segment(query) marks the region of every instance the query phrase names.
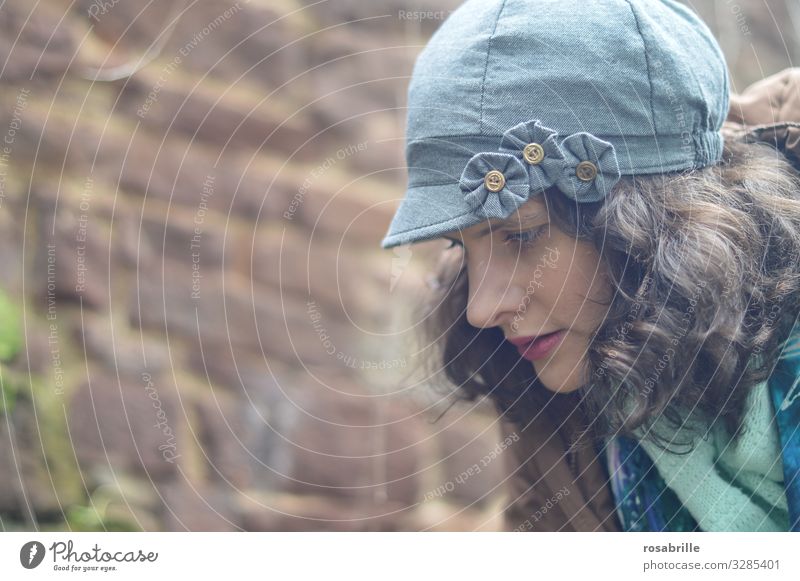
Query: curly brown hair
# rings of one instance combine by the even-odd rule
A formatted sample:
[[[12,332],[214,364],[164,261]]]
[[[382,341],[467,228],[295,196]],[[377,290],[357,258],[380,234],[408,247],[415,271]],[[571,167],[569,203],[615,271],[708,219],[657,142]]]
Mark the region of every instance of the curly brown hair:
[[[635,435],[634,430],[645,428],[647,437],[666,450],[665,441],[649,426],[659,417],[691,431],[722,421],[732,435],[740,434],[748,389],[769,377],[782,345],[794,324],[800,303],[800,174],[779,151],[764,143],[748,143],[738,136],[727,136],[721,162],[699,170],[650,175],[624,176],[603,201],[579,205],[554,188],[543,192],[551,220],[566,233],[592,242],[611,273],[613,295],[608,314],[590,343],[587,355],[591,380],[578,390],[582,416],[593,419],[580,433],[600,438],[615,434]],[[431,346],[427,363],[455,386],[458,400],[488,396],[499,412],[518,424],[529,420],[554,397],[538,380],[530,363],[521,359],[498,327],[478,329],[467,322],[468,279],[461,247],[445,251],[435,273],[438,286],[421,305],[424,343]],[[686,409],[700,415],[701,425],[689,425]]]

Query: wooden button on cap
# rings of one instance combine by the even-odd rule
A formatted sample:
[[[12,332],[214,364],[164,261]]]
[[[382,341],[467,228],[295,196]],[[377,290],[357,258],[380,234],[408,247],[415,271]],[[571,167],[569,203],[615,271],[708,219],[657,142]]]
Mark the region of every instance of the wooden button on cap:
[[[526,161],[531,164],[539,164],[543,160],[544,156],[544,152],[543,148],[540,144],[536,143],[528,143],[523,150],[523,155]]]
[[[592,180],[596,177],[597,173],[597,168],[592,162],[588,161],[581,161],[577,166],[575,172],[579,180],[587,182]]]
[[[505,184],[505,177],[500,171],[496,170],[490,170],[485,176],[484,182],[485,186],[488,190],[492,192],[496,192],[502,190]]]

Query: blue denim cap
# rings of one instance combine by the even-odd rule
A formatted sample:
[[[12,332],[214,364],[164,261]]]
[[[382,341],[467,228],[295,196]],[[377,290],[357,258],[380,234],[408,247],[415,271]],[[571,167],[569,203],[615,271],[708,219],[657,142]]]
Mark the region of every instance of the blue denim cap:
[[[553,186],[577,202],[600,202],[623,175],[649,174],[701,168],[721,160],[723,140],[720,130],[729,108],[729,75],[722,51],[707,26],[687,7],[673,0],[467,0],[448,16],[416,59],[408,91],[406,139],[407,191],[380,246],[386,248],[436,238],[449,231],[466,228],[491,218],[506,219],[530,198]]]

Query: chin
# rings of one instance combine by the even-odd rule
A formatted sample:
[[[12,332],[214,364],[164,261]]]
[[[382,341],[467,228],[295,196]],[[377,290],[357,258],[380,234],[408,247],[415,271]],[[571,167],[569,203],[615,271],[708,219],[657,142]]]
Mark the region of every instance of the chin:
[[[565,372],[553,365],[552,360],[543,364],[542,373],[536,367],[536,363],[534,363],[534,368],[540,381],[546,389],[555,393],[569,393],[577,390],[584,384],[580,380],[578,370],[572,366]],[[569,376],[565,377],[569,372]]]

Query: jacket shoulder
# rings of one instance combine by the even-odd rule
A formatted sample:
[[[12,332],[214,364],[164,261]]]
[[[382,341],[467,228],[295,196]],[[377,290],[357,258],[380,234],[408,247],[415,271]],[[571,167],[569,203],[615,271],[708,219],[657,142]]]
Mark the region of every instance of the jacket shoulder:
[[[761,142],[769,144],[782,152],[798,171],[800,171],[800,67],[790,67],[750,85],[740,93],[731,95],[729,113],[723,127],[723,134],[742,138],[747,142]]]
[[[598,458],[590,447],[578,448],[574,472],[567,461],[567,449],[570,440],[559,418],[544,412],[524,425],[500,418],[501,436],[511,443],[507,449],[505,464],[508,474],[506,482],[507,502],[504,511],[504,522],[506,530],[525,531],[613,531],[620,530],[602,458]]]

